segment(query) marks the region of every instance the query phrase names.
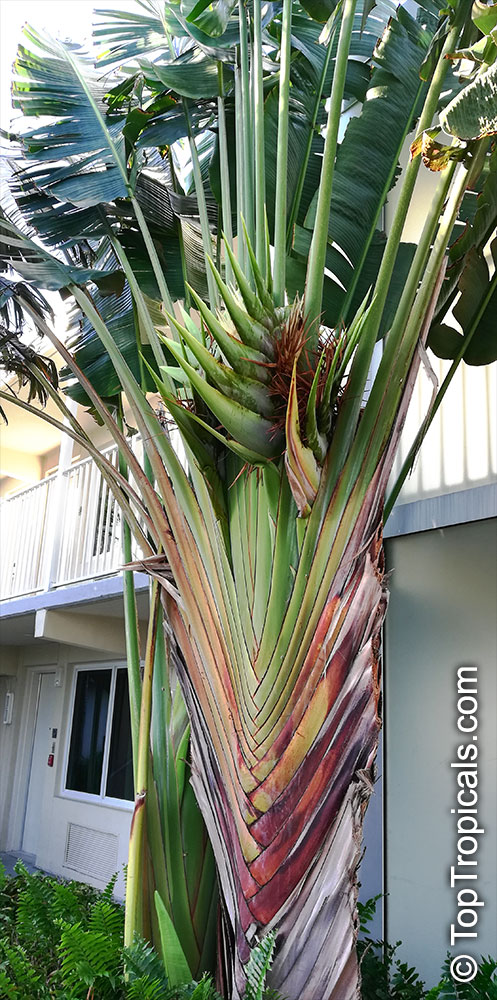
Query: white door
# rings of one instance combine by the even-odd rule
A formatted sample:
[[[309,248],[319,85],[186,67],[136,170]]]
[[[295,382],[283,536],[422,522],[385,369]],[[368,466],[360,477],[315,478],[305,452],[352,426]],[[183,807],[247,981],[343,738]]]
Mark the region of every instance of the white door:
[[[57,725],[56,718],[56,703],[55,672],[39,674],[38,691],[33,742],[22,844],[22,851],[28,854],[36,855],[40,847],[42,811],[48,778],[51,773],[48,761],[52,750],[53,739],[52,735],[53,727]]]

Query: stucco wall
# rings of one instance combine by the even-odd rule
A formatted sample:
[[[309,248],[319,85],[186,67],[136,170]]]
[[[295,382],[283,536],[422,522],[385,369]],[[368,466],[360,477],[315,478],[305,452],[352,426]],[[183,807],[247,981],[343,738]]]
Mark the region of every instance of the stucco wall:
[[[457,725],[457,668],[463,664],[477,665],[478,736],[478,818],[485,833],[478,834],[477,869],[477,881],[457,882],[458,889],[475,886],[485,905],[478,910],[477,939],[459,940],[459,952],[477,956],[497,953],[497,903],[495,893],[497,881],[497,728],[496,724],[497,626],[497,522],[488,520],[390,540],[387,545],[391,597],[386,630],[386,665],[385,778],[388,791],[386,815],[386,925],[389,941],[403,940],[402,952],[433,985],[450,945],[450,927],[457,915],[456,889],[450,889],[450,865],[457,863],[456,834],[457,783],[457,747],[472,741],[473,733],[463,736]]]

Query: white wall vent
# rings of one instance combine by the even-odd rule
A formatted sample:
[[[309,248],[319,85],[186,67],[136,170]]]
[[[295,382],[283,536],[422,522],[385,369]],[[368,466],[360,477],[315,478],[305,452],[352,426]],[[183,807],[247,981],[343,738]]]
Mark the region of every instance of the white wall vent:
[[[77,824],[69,823],[64,858],[64,866],[78,872],[107,882],[118,869],[118,839],[116,835],[87,828]]]

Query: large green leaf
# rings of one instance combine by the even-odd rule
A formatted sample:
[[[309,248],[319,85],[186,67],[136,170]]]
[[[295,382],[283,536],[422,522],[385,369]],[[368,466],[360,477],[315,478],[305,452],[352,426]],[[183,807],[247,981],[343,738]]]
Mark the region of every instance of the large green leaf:
[[[460,225],[454,230],[454,238],[449,249],[449,264],[439,297],[433,323],[439,325],[444,322],[445,315],[451,307],[458,292],[458,283],[469,255],[475,254],[481,256],[497,225],[497,149],[495,148],[487,155],[482,172],[474,191],[468,192],[463,200],[459,214]]]
[[[164,113],[144,122],[145,126],[139,136],[137,143],[138,148],[143,148],[157,146],[167,146],[188,135],[188,124],[183,104],[179,104]],[[199,101],[194,103],[187,100],[186,105],[192,134],[195,135],[202,131],[212,122],[214,114],[214,106],[212,102]]]
[[[187,984],[191,981],[192,975],[173,923],[157,890],[155,896],[155,904],[160,933],[162,948],[162,959],[164,964],[169,985],[173,987]]]
[[[96,44],[100,50],[98,56],[98,65],[103,67],[112,64],[120,64],[144,55],[150,56],[151,51],[166,51],[167,44],[161,20],[157,13],[152,10],[147,15],[137,11],[121,11],[113,9],[96,9],[95,14],[98,19],[93,30],[93,36]]]
[[[166,88],[181,96],[195,100],[216,97],[220,95],[220,81],[218,71],[218,65],[215,60],[200,53],[190,50],[173,61],[152,64],[144,61],[140,62],[148,78],[155,79]],[[223,73],[226,83],[232,75],[225,67]]]
[[[228,25],[231,16],[237,4],[237,0],[215,0],[215,3],[210,0],[193,0],[193,3],[189,2],[188,4],[182,3],[182,10],[185,11],[185,7],[190,7],[188,15],[186,19],[188,23],[194,23],[209,36],[216,37],[223,35]]]
[[[461,327],[461,333],[447,323],[439,323],[433,326],[429,335],[428,344],[437,356],[454,360],[464,346],[463,360],[468,364],[473,366],[488,365],[497,360],[497,329],[496,325],[497,305],[497,281],[495,273],[490,278],[488,265],[484,255],[473,249],[468,255],[458,283],[459,298],[453,309],[454,317]],[[494,268],[497,260],[497,240],[493,241],[492,251]]]
[[[27,281],[32,282],[35,287],[55,291],[64,289],[71,284],[85,285],[89,282],[103,283],[107,291],[109,281],[114,282],[116,288],[122,287],[122,278],[115,271],[75,266],[65,263],[28,238],[7,220],[2,219],[0,223],[0,255],[2,259],[10,262],[12,267]]]
[[[128,187],[122,132],[123,119],[121,115],[106,120],[104,101],[106,90],[89,60],[83,57],[80,49],[45,38],[32,29],[25,29],[26,36],[33,48],[29,51],[20,45],[14,69],[13,105],[29,118],[49,115],[56,120],[25,132],[19,137],[25,157],[48,166],[43,188],[55,195],[81,208],[108,202],[127,195]],[[61,169],[61,162],[69,156],[70,162]]]
[[[330,274],[325,276],[323,295],[323,322],[331,328],[336,322],[336,303],[345,295],[340,282],[349,280],[350,270],[350,263],[333,248],[328,246],[326,260],[326,267]],[[389,293],[378,332],[378,338],[383,337],[390,328],[400,299],[414,254],[416,247],[412,244],[400,244],[396,262],[389,287]],[[366,295],[374,286],[382,259],[386,238],[382,232],[376,230],[365,258],[350,306],[350,314],[354,315]],[[296,246],[299,251],[299,256],[293,255],[287,261],[288,278],[287,282],[290,294],[294,295],[302,288],[305,278],[307,256],[310,244],[310,232],[300,227],[296,227]]]
[[[149,365],[154,366],[153,353],[148,345],[140,343],[140,334],[129,288],[127,285],[121,296],[103,297],[97,292],[92,297],[110,333],[136,379],[148,391],[155,391],[155,385],[146,367],[142,368],[140,364],[140,352],[145,357]],[[115,397],[121,390],[121,384],[111,361],[89,321],[78,313],[73,323],[74,332],[69,343],[76,361],[90,380],[95,390],[104,398]],[[61,380],[66,382],[65,391],[74,399],[86,406],[91,404],[78,382],[74,383],[72,375],[68,367],[61,370]]]
[[[484,73],[480,75],[455,97],[440,115],[440,122],[443,129],[450,134],[462,140],[472,140],[495,134],[497,130],[497,62]]]
[[[302,6],[313,19],[324,24],[329,19],[334,12],[338,4],[338,0],[303,0]]]

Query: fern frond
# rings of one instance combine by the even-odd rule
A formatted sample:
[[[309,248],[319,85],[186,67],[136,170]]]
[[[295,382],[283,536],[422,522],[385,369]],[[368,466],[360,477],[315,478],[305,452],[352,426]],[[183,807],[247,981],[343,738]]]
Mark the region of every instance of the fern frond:
[[[114,1000],[123,995],[118,986],[122,978],[120,941],[108,937],[106,933],[84,930],[80,923],[72,926],[66,924],[62,931],[59,952],[61,960],[61,974],[63,985],[71,989],[82,983],[89,989],[93,988],[101,1000],[108,997]]]
[[[128,984],[126,991],[126,1000],[165,1000],[170,995],[175,998],[177,991],[175,990],[170,993],[164,991],[163,983],[157,979],[150,979],[147,975],[136,978]]]
[[[274,952],[276,935],[274,931],[270,931],[261,941],[257,943],[251,951],[250,957],[246,966],[247,984],[244,996],[244,1000],[264,1000],[265,996],[265,987],[267,974],[271,966]]]
[[[31,1000],[49,1000],[50,994],[41,976],[37,971],[21,946],[16,944],[10,945],[0,938],[0,996],[6,1000],[24,1000],[24,998]]]
[[[150,981],[161,981],[163,990],[166,990],[168,985],[165,970],[162,961],[156,951],[145,941],[141,938],[137,936],[131,948],[124,948],[123,953],[126,972],[130,982],[147,977]]]
[[[124,929],[124,912],[122,908],[105,900],[101,899],[97,903],[92,910],[89,921],[89,931],[105,935],[119,943],[122,941]]]
[[[102,892],[99,898],[108,902],[112,902],[113,898],[113,895],[119,872],[116,872],[111,878]]]

